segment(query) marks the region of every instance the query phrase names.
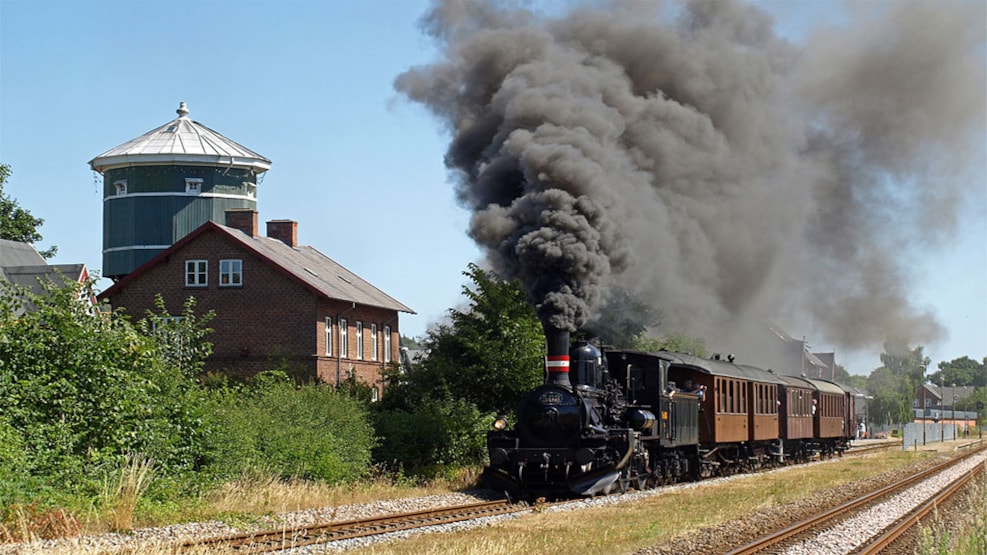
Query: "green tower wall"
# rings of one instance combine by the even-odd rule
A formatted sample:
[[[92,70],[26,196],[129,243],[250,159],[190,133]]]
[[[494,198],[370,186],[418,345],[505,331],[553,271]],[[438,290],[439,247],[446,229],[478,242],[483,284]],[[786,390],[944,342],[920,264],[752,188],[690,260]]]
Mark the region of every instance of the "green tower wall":
[[[136,166],[107,170],[104,175],[103,277],[117,278],[127,274],[207,221],[225,224],[225,212],[230,209],[245,208],[256,210],[256,175],[249,170],[225,167],[167,165],[163,166]],[[202,179],[199,194],[186,193],[186,178]],[[126,194],[118,194],[116,183],[126,180]],[[156,246],[157,248],[139,248],[145,246]]]

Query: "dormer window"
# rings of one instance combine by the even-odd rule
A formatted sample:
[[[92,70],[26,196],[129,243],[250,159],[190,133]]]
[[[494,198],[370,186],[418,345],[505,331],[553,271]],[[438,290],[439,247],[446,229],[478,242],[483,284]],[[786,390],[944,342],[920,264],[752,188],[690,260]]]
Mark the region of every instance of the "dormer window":
[[[185,181],[186,190],[186,194],[190,194],[197,195],[201,193],[203,179],[199,178],[186,178]]]
[[[127,195],[127,179],[119,180],[114,182],[115,192],[116,195]]]

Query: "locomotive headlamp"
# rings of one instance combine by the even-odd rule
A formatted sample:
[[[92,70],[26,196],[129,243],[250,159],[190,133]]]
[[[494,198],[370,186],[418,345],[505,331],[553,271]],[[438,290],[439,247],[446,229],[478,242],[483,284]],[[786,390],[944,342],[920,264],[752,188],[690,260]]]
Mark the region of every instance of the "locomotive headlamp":
[[[496,431],[503,431],[507,426],[507,421],[506,417],[502,416],[498,416],[495,420],[493,424],[493,429]]]

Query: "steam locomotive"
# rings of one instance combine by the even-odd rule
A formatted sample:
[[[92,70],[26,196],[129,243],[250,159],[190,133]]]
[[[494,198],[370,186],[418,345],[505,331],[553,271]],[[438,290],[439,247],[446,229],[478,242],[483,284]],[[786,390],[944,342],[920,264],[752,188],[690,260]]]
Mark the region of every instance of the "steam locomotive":
[[[506,418],[498,417],[486,439],[490,463],[481,476],[485,485],[515,498],[591,496],[647,488],[678,481],[700,479],[841,454],[851,445],[854,421],[853,393],[837,384],[823,380],[786,376],[729,360],[708,359],[666,351],[654,353],[623,350],[601,351],[587,342],[569,344],[569,332],[554,330],[547,334],[546,382],[528,393],[518,405],[514,429],[509,429]]]

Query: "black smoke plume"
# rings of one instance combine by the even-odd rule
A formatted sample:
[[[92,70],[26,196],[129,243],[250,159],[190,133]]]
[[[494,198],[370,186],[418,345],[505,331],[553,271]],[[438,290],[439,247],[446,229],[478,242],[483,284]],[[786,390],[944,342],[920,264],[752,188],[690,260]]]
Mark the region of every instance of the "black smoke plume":
[[[592,2],[563,12],[540,13],[513,2],[450,0],[436,3],[421,21],[440,47],[439,60],[399,75],[395,88],[432,110],[452,135],[445,162],[455,172],[459,199],[473,211],[469,234],[488,251],[497,273],[522,280],[544,323],[572,332],[584,324],[614,284],[661,307],[665,325],[711,338],[724,338],[752,315],[809,323],[830,341],[847,348],[878,344],[890,335],[934,342],[944,333],[939,321],[909,301],[910,256],[955,234],[959,203],[984,182],[985,6],[983,2],[862,2],[851,5],[849,22],[839,28],[820,29],[799,46],[780,38],[768,13],[740,1],[646,2]]]

